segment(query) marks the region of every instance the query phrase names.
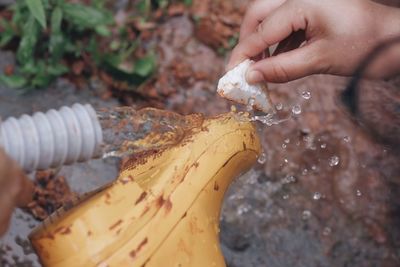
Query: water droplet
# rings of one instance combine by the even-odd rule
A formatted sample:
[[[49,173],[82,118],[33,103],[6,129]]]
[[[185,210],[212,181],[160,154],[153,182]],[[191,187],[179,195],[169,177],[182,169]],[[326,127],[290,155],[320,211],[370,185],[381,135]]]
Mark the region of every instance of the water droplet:
[[[290,197],[288,196],[290,195],[286,194],[281,197],[285,200],[286,200]]]
[[[252,207],[248,204],[241,204],[237,209],[237,215],[243,215],[243,214],[248,212],[251,208]]]
[[[307,100],[309,100],[311,97],[311,93],[308,91],[303,91],[302,93],[302,97]]]
[[[298,115],[301,114],[302,110],[300,105],[296,105],[292,107],[292,112],[294,115]]]
[[[246,111],[250,112],[253,111],[253,107],[255,103],[255,99],[253,98],[249,98],[246,108]]]
[[[282,148],[285,149],[287,148],[287,145],[286,144],[282,144]]]
[[[313,199],[316,200],[320,200],[322,196],[321,193],[317,192],[316,191],[313,195]]]
[[[265,153],[261,153],[258,159],[258,163],[263,164],[266,162],[267,158]]]
[[[302,172],[302,175],[307,175],[308,173],[308,169],[304,169]]]
[[[322,143],[320,147],[323,149],[325,149],[327,146],[327,144],[323,143],[323,145]]]
[[[308,220],[311,216],[311,212],[308,210],[304,210],[302,213],[302,219],[304,220]]]
[[[118,157],[119,155],[118,156],[118,151],[112,151],[105,153],[102,155],[102,159],[104,159],[112,157]]]
[[[277,125],[286,120],[286,119],[281,120],[276,118],[272,112],[271,114],[267,114],[263,116],[255,116],[250,119],[252,121],[258,121],[268,126]]]
[[[286,163],[290,162],[288,160],[288,159],[285,158],[284,161]]]
[[[356,190],[356,194],[359,198],[360,197],[362,196],[362,192],[360,190]]]
[[[364,163],[362,163],[361,166],[364,170],[366,168],[366,164]]]
[[[290,139],[288,138],[284,140],[284,143],[289,144],[290,143]]]
[[[282,183],[285,184],[295,183],[297,180],[295,176],[292,175],[288,175],[286,176],[282,179]]]
[[[347,143],[351,141],[351,138],[348,136],[344,136],[346,137],[343,137],[344,142],[346,142]]]
[[[275,107],[277,111],[281,111],[283,108],[283,104],[281,103],[277,103],[275,106]]]
[[[323,230],[323,235],[326,236],[330,235],[332,231],[330,227],[325,227]]]
[[[329,160],[329,164],[332,168],[333,167],[338,165],[340,161],[339,157],[335,155],[336,156],[332,156]]]
[[[317,166],[316,165],[312,165],[311,168],[314,172],[315,171],[317,170]]]

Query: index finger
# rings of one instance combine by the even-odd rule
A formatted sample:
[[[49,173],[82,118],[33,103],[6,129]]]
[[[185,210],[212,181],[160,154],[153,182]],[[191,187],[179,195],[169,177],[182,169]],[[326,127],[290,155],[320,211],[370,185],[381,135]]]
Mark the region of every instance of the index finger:
[[[270,1],[262,0],[258,0],[251,5],[246,12],[245,16],[244,16],[240,31],[240,36],[239,40],[242,40],[246,38],[257,29],[257,26],[274,10],[284,3],[287,0],[268,0]]]
[[[258,55],[271,46],[280,42],[289,36],[293,32],[300,30],[305,30],[307,26],[307,22],[305,14],[299,12],[291,2],[286,2],[275,10],[258,26],[258,30],[252,33],[247,37],[241,41],[239,43],[234,49],[228,64],[228,69],[232,68],[246,59],[252,58]]]

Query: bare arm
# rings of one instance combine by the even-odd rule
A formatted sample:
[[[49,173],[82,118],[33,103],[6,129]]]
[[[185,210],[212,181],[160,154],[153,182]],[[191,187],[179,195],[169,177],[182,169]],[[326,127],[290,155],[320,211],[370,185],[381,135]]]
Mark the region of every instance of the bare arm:
[[[0,147],[0,236],[4,234],[8,228],[8,227],[12,213],[15,207],[27,205],[31,201],[32,197],[33,187],[32,183],[25,175],[19,167],[11,158],[6,155],[4,151]]]

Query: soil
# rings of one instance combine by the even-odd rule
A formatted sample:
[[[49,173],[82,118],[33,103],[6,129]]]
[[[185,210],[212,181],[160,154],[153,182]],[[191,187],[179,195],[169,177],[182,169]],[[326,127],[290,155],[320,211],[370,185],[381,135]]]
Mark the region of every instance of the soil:
[[[283,107],[280,113],[289,118],[277,126],[258,125],[267,161],[258,164],[248,173],[240,177],[230,188],[225,198],[221,221],[221,243],[228,266],[268,266],[272,267],[299,266],[400,266],[400,223],[399,212],[400,154],[392,135],[380,139],[388,126],[395,125],[399,117],[385,116],[392,106],[383,104],[398,98],[399,81],[365,81],[360,88],[363,98],[359,100],[364,111],[363,116],[352,117],[341,101],[340,95],[348,83],[349,79],[323,75],[317,75],[289,83],[269,85],[271,97],[275,104]],[[89,101],[97,107],[128,105],[135,108],[154,107],[175,111],[182,114],[200,113],[212,115],[228,111],[232,104],[218,97],[215,91],[218,78],[223,74],[225,62],[233,41],[237,36],[244,10],[250,1],[206,0],[194,0],[191,8],[175,5],[169,8],[166,16],[155,17],[142,31],[147,45],[155,45],[158,57],[158,71],[150,80],[133,92],[106,82],[104,78],[94,76],[80,89],[76,89],[77,84],[61,80],[47,90],[22,96],[5,87],[0,89],[0,113],[5,117],[59,106],[77,101]],[[0,241],[0,266],[39,266],[25,236],[38,223],[32,217],[17,210],[9,234]],[[72,191],[81,194],[99,186],[115,177],[116,162],[99,160],[94,162],[65,167],[54,177],[65,176]],[[5,70],[13,61],[13,54],[3,53],[0,57],[8,57],[9,64],[0,62],[0,69]],[[58,180],[46,179],[51,181],[39,192],[46,195]],[[127,6],[128,1],[119,1],[115,8],[120,11]],[[300,104],[301,114],[292,114],[292,108]],[[304,99],[303,92],[310,92],[312,98]],[[399,0],[385,2],[399,6]],[[48,101],[41,101],[44,94]],[[41,203],[38,196],[35,205]]]
[[[33,201],[27,205],[26,211],[32,215],[36,219],[42,221],[46,219],[50,215],[58,209],[72,202],[74,198],[76,198],[76,193],[72,192],[64,176],[57,176],[56,171],[52,170],[48,170],[46,171],[40,171],[36,172],[35,177],[34,184],[35,188],[33,197]]]

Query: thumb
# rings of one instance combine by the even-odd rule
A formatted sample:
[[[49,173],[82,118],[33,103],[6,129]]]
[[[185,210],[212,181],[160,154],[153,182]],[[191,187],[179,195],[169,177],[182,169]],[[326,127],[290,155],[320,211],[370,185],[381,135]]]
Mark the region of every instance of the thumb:
[[[251,84],[259,83],[263,81],[281,83],[290,81],[313,74],[322,73],[326,73],[324,61],[321,56],[321,45],[320,41],[316,41],[316,42],[276,56],[269,57],[257,62],[250,67],[247,73],[246,78],[247,82]]]

